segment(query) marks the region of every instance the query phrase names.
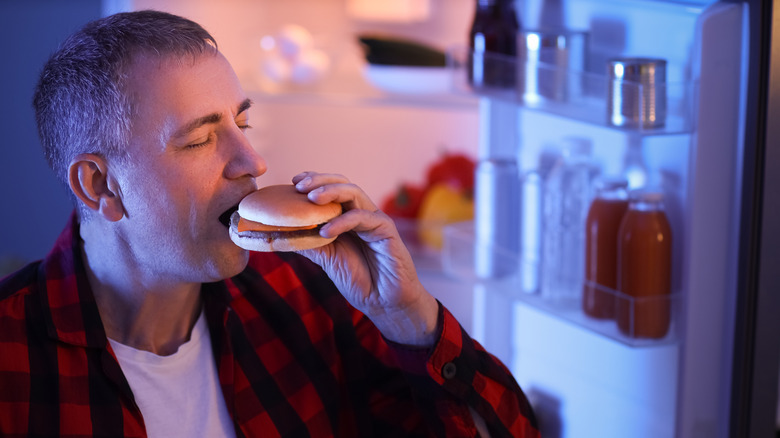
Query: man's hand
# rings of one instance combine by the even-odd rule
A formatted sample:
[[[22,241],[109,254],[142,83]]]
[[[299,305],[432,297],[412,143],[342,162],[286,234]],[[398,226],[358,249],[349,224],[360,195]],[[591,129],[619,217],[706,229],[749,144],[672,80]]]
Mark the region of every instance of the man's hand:
[[[322,267],[349,302],[373,321],[387,339],[401,344],[421,346],[433,346],[438,315],[438,303],[421,285],[410,255],[402,241],[392,219],[381,211],[377,207],[362,190],[343,176],[305,172],[294,177],[292,182],[300,192],[306,193],[312,202],[323,204],[334,201],[343,204],[344,213],[324,226],[319,233],[325,237],[339,236],[334,242],[324,247],[299,252]]]

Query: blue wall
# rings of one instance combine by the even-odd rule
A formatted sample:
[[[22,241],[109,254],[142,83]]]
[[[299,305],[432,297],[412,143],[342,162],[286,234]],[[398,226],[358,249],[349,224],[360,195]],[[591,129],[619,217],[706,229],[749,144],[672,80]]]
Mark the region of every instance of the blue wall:
[[[0,40],[2,47],[0,66],[0,162],[0,276],[16,264],[41,258],[46,255],[65,223],[72,208],[64,187],[58,183],[45,162],[37,135],[31,102],[33,90],[41,67],[51,53],[65,37],[85,23],[101,16],[101,0],[1,0],[0,5]]]

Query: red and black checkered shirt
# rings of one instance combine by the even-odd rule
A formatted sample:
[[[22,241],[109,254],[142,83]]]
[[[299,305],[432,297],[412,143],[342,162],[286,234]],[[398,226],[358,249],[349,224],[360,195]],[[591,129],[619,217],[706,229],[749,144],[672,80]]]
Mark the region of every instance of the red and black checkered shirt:
[[[411,349],[389,343],[366,317],[350,306],[319,267],[296,254],[254,253],[245,272],[229,280],[203,285],[202,292],[221,388],[238,436],[286,437],[477,436],[469,406],[485,420],[493,436],[539,437],[528,402],[508,370],[470,338],[448,311],[441,306],[441,336],[431,349]],[[44,261],[33,263],[0,282],[0,437],[68,436],[73,437],[146,437],[142,415],[106,337],[97,306],[88,283],[78,244],[78,225],[73,218]]]

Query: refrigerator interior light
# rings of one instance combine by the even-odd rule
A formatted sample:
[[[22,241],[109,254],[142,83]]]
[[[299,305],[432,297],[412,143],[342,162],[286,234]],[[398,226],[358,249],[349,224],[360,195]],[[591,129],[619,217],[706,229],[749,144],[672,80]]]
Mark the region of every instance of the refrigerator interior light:
[[[430,16],[430,0],[348,0],[346,6],[348,15],[353,18],[358,20],[382,22],[409,23],[426,21]]]

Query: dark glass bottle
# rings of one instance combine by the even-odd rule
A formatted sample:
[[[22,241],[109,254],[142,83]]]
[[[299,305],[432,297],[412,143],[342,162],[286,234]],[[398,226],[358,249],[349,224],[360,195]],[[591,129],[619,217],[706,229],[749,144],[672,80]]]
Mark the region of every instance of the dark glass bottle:
[[[473,87],[511,88],[515,86],[516,76],[517,35],[520,29],[520,25],[515,8],[515,0],[477,0],[474,18],[469,37],[470,49],[468,72],[468,78]]]

